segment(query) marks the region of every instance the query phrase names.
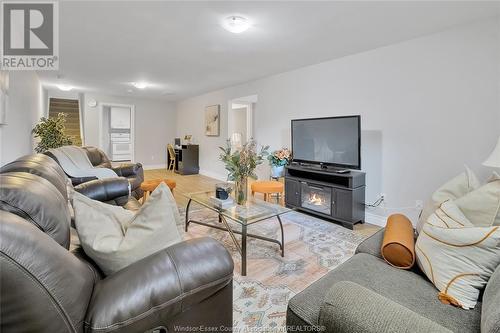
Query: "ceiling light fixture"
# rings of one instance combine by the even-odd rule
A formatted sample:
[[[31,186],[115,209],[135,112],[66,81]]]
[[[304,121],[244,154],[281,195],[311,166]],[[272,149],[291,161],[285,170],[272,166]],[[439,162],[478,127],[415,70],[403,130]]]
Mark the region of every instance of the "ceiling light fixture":
[[[250,27],[250,22],[247,18],[240,16],[233,15],[228,17],[224,19],[223,24],[224,29],[225,29],[230,32],[238,34],[243,32],[249,29]]]
[[[132,84],[135,88],[140,89],[144,89],[150,85],[146,82],[133,82]]]
[[[61,85],[57,85],[58,89],[60,89],[62,91],[70,91],[74,88],[72,86],[63,84],[59,84]]]

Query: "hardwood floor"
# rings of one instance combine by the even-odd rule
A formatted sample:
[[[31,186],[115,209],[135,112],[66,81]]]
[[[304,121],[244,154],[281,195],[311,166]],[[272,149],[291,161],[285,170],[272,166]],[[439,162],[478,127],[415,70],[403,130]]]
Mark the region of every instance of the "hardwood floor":
[[[167,172],[166,169],[156,169],[154,170],[145,170],[145,180],[169,178],[175,180],[177,185],[174,191],[174,196],[179,205],[186,205],[188,200],[182,193],[189,193],[214,190],[216,184],[221,182],[221,181],[202,175],[189,175],[183,176],[170,171]],[[367,223],[362,224],[356,224],[353,229],[367,235],[371,235],[381,227]],[[252,183],[251,179],[248,183]],[[258,196],[261,194],[255,194]]]

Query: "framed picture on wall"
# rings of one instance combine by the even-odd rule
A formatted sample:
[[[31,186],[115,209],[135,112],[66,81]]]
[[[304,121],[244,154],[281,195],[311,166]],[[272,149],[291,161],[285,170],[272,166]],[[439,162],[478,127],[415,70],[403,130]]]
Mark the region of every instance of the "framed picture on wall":
[[[9,77],[7,72],[4,72],[0,71],[0,125],[5,124],[6,124],[7,120],[6,118],[8,101],[8,95]]]
[[[205,107],[205,132],[206,136],[219,136],[220,134],[220,105],[214,105],[210,106]]]

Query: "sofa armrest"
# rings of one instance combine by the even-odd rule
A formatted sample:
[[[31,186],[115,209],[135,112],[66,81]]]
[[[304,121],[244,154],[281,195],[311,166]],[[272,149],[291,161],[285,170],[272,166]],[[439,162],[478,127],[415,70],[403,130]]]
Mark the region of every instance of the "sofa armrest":
[[[118,176],[127,177],[139,175],[142,173],[143,175],[143,171],[142,164],[138,163],[134,164],[130,163],[124,163],[117,167],[112,168],[117,174]]]
[[[75,186],[91,181],[99,179],[96,177],[73,177],[71,178],[70,178],[72,185]]]
[[[493,274],[490,278],[484,292],[483,297],[482,304],[481,327],[481,332],[488,333],[500,333],[500,264],[496,269]]]
[[[98,282],[95,286],[85,322],[86,332],[144,332],[159,327],[166,327],[169,321],[175,316],[215,294],[232,282],[233,268],[233,261],[227,250],[220,243],[210,238],[200,238],[179,243],[143,259]],[[227,301],[232,302],[232,295]]]
[[[78,185],[74,187],[75,191],[76,191],[94,200],[100,201],[104,202],[113,200],[117,198],[125,196],[128,197],[130,193],[130,188],[129,183],[127,179],[122,177],[117,178],[113,178],[99,179],[89,181]]]
[[[356,254],[360,253],[364,253],[372,255],[379,258],[383,259],[381,252],[381,247],[383,240],[385,228],[381,229],[358,245],[355,252]]]
[[[320,327],[326,332],[374,332],[418,332],[451,333],[451,331],[435,322],[418,314],[407,308],[375,292],[350,281],[341,281],[333,285],[326,296],[325,301],[320,311],[319,322]]]

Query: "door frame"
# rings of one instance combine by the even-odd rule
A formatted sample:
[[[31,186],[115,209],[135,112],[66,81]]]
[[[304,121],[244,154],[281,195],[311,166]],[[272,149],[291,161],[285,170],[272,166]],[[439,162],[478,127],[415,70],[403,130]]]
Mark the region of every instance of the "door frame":
[[[253,104],[258,102],[258,95],[252,95],[248,96],[242,97],[232,99],[228,101],[228,106],[227,129],[227,135],[230,139],[232,134],[233,128],[232,124],[233,118],[233,106],[232,108],[233,103],[244,105],[246,106],[246,134],[247,132],[246,142],[253,138],[254,138],[253,117],[254,110],[253,109]]]
[[[98,120],[99,128],[99,147],[102,151],[104,148],[102,137],[103,137],[103,125],[104,107],[117,107],[130,108],[131,112],[131,125],[130,129],[131,149],[132,153],[131,154],[131,162],[135,164],[135,105],[131,104],[124,104],[108,102],[98,102],[98,112],[99,122]]]

